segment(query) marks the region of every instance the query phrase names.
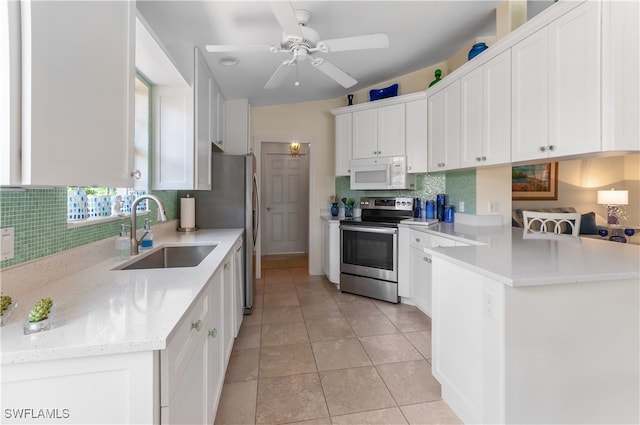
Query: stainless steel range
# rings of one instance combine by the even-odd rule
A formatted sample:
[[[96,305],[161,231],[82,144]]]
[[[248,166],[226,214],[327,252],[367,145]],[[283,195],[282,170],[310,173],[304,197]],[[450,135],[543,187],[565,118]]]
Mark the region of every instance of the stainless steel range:
[[[397,284],[398,280],[398,222],[413,217],[413,199],[404,197],[370,197],[360,199],[361,217],[341,220],[341,241],[340,288],[342,292],[352,293],[387,301],[394,303],[399,303]]]

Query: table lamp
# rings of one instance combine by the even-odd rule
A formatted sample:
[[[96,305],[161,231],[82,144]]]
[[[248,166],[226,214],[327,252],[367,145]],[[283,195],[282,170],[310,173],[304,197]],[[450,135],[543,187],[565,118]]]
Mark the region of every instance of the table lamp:
[[[619,206],[628,204],[628,190],[616,190],[612,189],[610,190],[599,190],[597,193],[597,203],[603,205],[607,205],[607,220],[608,224],[619,224],[618,214],[619,212]]]

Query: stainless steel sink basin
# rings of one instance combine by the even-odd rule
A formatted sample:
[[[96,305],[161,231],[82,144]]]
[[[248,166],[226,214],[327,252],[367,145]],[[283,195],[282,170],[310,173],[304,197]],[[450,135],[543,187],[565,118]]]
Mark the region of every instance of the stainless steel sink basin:
[[[125,270],[146,269],[163,268],[196,267],[217,245],[200,245],[198,246],[175,246],[163,247],[158,250],[135,261],[126,265],[116,268],[116,270]]]

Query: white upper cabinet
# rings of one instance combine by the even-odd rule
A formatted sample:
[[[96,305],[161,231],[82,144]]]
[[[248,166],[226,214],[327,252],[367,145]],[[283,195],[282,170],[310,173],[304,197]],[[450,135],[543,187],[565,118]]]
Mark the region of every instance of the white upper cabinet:
[[[406,141],[407,171],[410,173],[426,173],[428,168],[427,131],[428,107],[427,98],[418,100],[407,102],[405,106],[406,120]]]
[[[225,124],[223,128],[225,136],[220,139],[224,141],[223,145],[225,153],[238,155],[251,153],[250,138],[250,106],[247,99],[236,99],[224,102],[224,120]]]
[[[152,189],[157,190],[209,190],[211,186],[211,157],[212,145],[218,136],[218,100],[215,82],[200,52],[194,48],[194,83],[192,88],[186,85],[168,86],[154,86],[152,91],[153,103],[153,125],[155,130],[153,136],[153,178]]]
[[[385,106],[353,112],[353,134],[352,159],[373,158],[381,156],[400,156],[405,155],[405,107],[404,103]]]
[[[428,98],[428,121],[427,125],[428,131],[428,169],[432,172],[456,169],[460,167],[460,105],[460,81],[457,80]]]
[[[510,119],[511,101],[511,52],[507,50],[471,72],[461,79],[461,152],[460,163],[461,167],[473,167],[509,163],[511,159],[511,123]]]
[[[513,93],[512,118],[512,160],[517,161],[566,156],[600,151],[600,2],[585,2],[512,47],[512,89]]]
[[[512,160],[517,161],[544,157],[548,143],[548,75],[547,33],[546,28],[531,35],[512,48]],[[544,152],[540,151],[544,146]]]
[[[602,147],[604,151],[636,151],[640,150],[640,77],[640,1],[610,1],[602,3],[603,11],[603,21],[602,34],[603,44],[602,67],[602,96],[603,134]]]
[[[352,113],[343,113],[335,116],[335,172],[336,176],[346,176],[350,175],[350,165],[352,149],[352,139],[353,135],[352,128]]]
[[[378,147],[377,113],[377,109],[368,109],[360,111],[353,112],[353,122],[352,159],[371,158],[377,156]]]
[[[207,65],[198,49],[195,49],[195,82],[194,86],[195,106],[195,185],[194,189],[201,190],[211,190],[211,144],[217,135],[217,121],[215,127],[211,124],[217,117],[213,109],[217,104],[215,85],[213,78]]]
[[[588,1],[554,21],[548,26],[549,38],[549,147],[553,148],[552,156],[560,156],[601,151],[600,116],[601,101],[600,94],[600,16],[600,2]]]
[[[22,97],[21,172],[21,185],[61,186],[90,185],[124,187],[133,187],[134,142],[133,129],[135,67],[134,63],[135,21],[135,4],[131,2],[39,2],[21,2]]]

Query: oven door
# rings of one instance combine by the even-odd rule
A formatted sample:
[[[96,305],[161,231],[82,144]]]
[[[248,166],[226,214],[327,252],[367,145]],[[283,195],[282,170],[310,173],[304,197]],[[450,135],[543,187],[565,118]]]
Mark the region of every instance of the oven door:
[[[340,272],[394,282],[397,282],[397,243],[398,231],[397,227],[378,227],[359,225],[341,225],[341,259]]]

